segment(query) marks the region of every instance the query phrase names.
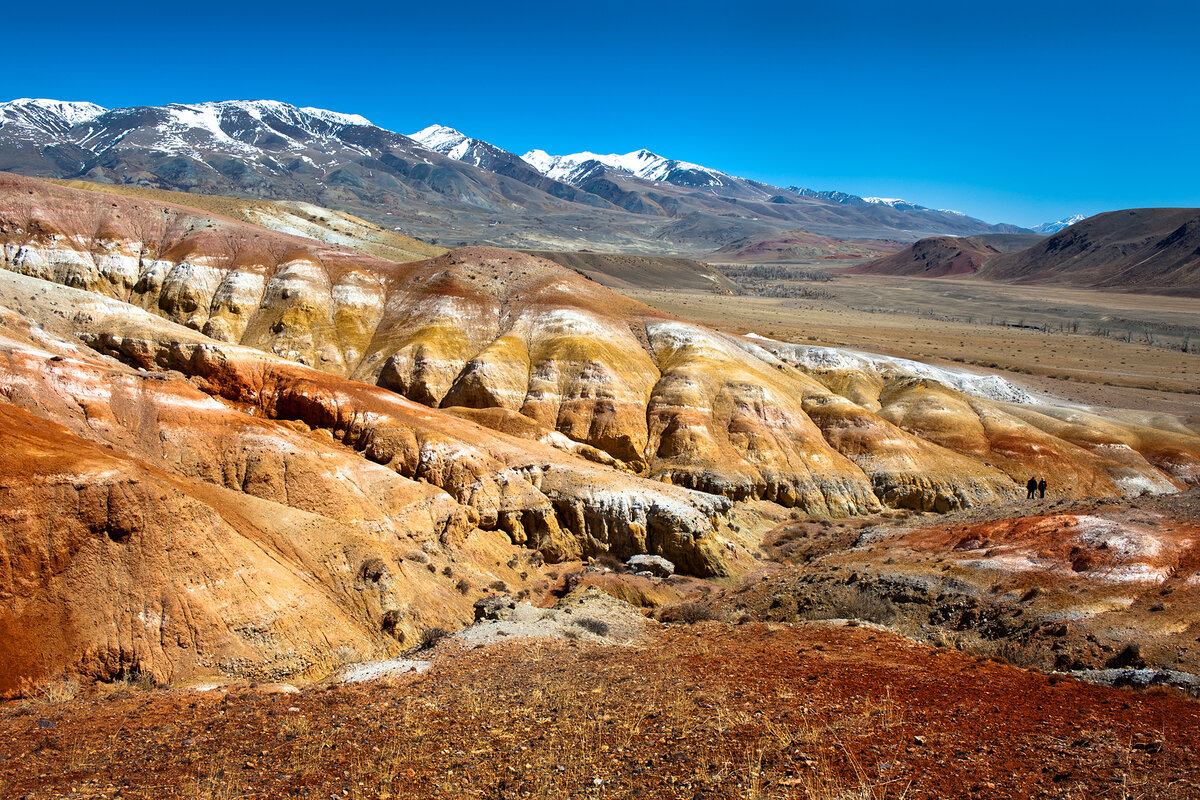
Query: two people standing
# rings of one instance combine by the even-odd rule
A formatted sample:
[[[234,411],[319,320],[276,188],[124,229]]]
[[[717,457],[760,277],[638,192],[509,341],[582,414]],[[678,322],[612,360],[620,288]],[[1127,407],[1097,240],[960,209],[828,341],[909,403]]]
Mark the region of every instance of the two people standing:
[[[1027,489],[1027,499],[1044,499],[1047,486],[1048,485],[1044,477],[1039,481],[1036,477],[1031,477],[1026,485]]]

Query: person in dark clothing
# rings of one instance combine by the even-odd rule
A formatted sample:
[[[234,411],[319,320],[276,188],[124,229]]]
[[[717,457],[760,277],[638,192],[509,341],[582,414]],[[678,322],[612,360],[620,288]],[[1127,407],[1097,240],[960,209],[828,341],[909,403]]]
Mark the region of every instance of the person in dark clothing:
[[[1039,499],[1044,499],[1047,486],[1046,478],[1042,478],[1038,484]]]
[[[1038,487],[1038,481],[1035,477],[1031,477],[1026,484],[1027,488],[1027,499],[1035,499],[1036,492]]]

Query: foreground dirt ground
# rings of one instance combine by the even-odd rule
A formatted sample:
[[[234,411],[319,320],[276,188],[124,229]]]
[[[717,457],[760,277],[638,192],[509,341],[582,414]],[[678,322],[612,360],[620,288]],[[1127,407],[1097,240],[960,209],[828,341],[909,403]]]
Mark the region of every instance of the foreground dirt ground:
[[[514,642],[475,650],[444,641],[433,654],[434,670],[388,683],[307,687],[295,694],[248,686],[209,691],[122,691],[105,699],[9,704],[0,709],[0,796],[7,798],[330,798],[852,798],[1192,798],[1200,796],[1200,705],[1172,693],[1142,693],[1094,686],[918,644],[874,627],[821,623],[795,625],[705,623],[657,627],[640,641],[590,646],[576,641]]]

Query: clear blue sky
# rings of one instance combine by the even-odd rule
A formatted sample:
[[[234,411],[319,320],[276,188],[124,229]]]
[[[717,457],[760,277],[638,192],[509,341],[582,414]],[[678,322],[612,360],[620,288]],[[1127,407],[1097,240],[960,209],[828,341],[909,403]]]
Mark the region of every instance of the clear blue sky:
[[[257,3],[250,0],[181,4],[132,0],[125,3],[20,3],[8,8],[0,100],[26,96],[92,101],[110,107],[226,99],[272,99],[362,114],[381,126],[408,133],[438,121],[511,150],[626,152],[639,147],[772,183],[895,197],[1023,225],[1121,207],[1200,205],[1200,4],[1193,0],[1121,2],[897,2],[874,0],[810,2],[519,2]]]

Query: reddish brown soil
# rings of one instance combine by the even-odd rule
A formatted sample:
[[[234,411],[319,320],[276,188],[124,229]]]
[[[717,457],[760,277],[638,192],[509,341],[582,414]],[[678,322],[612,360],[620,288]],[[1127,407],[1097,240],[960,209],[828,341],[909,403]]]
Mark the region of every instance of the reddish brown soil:
[[[1058,679],[922,645],[866,627],[701,624],[660,629],[638,645],[587,648],[568,641],[538,645],[523,643],[464,652],[445,647],[431,673],[399,683],[307,688],[299,696],[243,687],[229,692],[121,692],[105,700],[9,705],[0,709],[0,795],[7,797],[361,797],[413,797],[910,798],[1180,798],[1200,796],[1200,705],[1169,693],[1138,694]]]

